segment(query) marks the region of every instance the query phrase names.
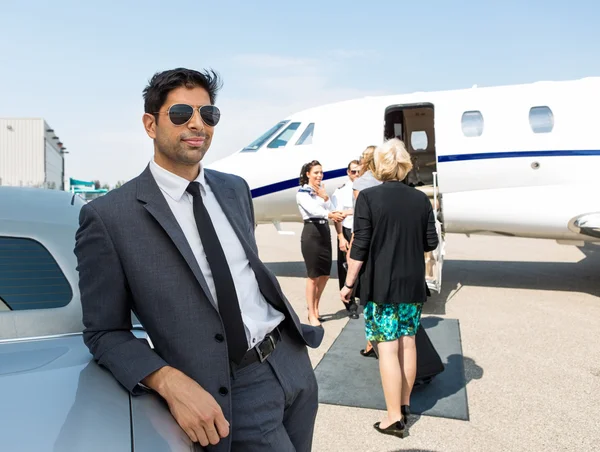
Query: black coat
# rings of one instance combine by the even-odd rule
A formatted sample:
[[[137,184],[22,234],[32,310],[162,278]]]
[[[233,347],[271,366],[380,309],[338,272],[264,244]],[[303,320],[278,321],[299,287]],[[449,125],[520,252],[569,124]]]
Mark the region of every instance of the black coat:
[[[361,302],[390,303],[418,303],[426,301],[428,292],[425,277],[425,252],[436,250],[439,242],[435,227],[435,220],[432,207],[427,195],[398,181],[387,181],[380,185],[363,190],[358,195],[354,213],[354,240],[350,255],[352,259],[365,262],[360,284],[361,288],[360,294]]]

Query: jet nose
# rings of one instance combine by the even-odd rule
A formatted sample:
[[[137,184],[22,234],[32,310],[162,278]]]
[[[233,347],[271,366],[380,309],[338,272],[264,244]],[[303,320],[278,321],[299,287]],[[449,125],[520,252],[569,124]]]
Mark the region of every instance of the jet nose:
[[[258,179],[256,162],[251,160],[251,156],[239,152],[223,158],[206,165],[206,169],[212,169],[221,172],[238,176],[244,179],[250,188],[254,188]]]

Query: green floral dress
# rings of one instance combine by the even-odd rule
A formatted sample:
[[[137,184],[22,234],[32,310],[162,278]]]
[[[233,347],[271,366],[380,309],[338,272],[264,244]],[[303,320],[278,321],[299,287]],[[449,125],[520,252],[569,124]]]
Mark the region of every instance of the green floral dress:
[[[420,319],[422,311],[423,303],[405,303],[393,304],[391,303],[379,304],[372,302],[367,302],[363,311],[365,322],[366,337],[368,341],[384,342],[395,340],[402,336],[411,336],[415,335],[420,324]]]

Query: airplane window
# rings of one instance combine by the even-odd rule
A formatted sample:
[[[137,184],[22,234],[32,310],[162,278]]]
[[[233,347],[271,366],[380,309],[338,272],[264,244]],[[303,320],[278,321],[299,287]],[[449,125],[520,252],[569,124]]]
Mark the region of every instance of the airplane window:
[[[412,131],[411,134],[411,146],[414,151],[421,150],[426,150],[428,146],[428,142],[427,133],[424,131]]]
[[[537,107],[531,107],[529,114],[529,120],[531,128],[534,133],[550,133],[553,129],[554,123],[554,119],[553,114],[550,108],[546,106],[539,106]]]
[[[8,237],[0,237],[0,268],[2,272],[2,278],[0,278],[0,297],[9,310],[32,310],[64,307],[71,301],[73,294],[71,287],[68,281],[52,255],[43,245],[33,239]]]
[[[281,128],[290,121],[285,120],[278,123],[247,146],[243,148],[241,152],[254,152],[258,150],[268,139],[281,129]]]
[[[310,123],[302,134],[298,141],[297,140],[296,145],[311,145],[312,143],[313,136],[314,130],[314,123]]]
[[[268,144],[267,148],[277,148],[286,146],[288,142],[294,134],[299,127],[301,123],[299,122],[292,123],[285,129],[272,141]]]
[[[463,134],[467,137],[477,137],[482,135],[484,123],[482,114],[478,111],[468,111],[463,113],[461,123]]]

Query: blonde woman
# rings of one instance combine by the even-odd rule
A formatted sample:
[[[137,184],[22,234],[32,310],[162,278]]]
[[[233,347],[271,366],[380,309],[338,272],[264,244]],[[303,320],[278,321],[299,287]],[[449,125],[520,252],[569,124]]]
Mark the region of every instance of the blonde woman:
[[[361,278],[361,298],[365,297],[364,317],[367,340],[377,342],[380,372],[387,411],[386,416],[373,427],[381,433],[403,437],[417,368],[415,335],[419,326],[423,304],[427,299],[424,253],[436,249],[438,242],[433,211],[427,195],[406,185],[402,182],[412,167],[410,156],[401,140],[393,139],[376,148],[374,155],[376,176],[383,184],[360,191],[355,209],[354,238],[348,261],[348,270],[344,287],[341,292],[342,299],[348,301],[361,268],[366,260],[365,271]]]
[[[353,190],[355,198],[357,197],[359,192],[364,189],[381,184],[381,182],[375,176],[375,172],[374,153],[377,146],[368,146],[361,156],[359,177],[353,182]]]
[[[361,156],[359,177],[353,182],[353,191],[355,202],[358,195],[361,190],[379,185],[383,183],[375,177],[375,170],[374,153],[377,146],[368,146],[363,152]],[[376,351],[368,340],[365,349],[360,350],[360,354],[365,357],[376,357]],[[354,290],[355,297],[360,298],[360,288],[358,283]]]

